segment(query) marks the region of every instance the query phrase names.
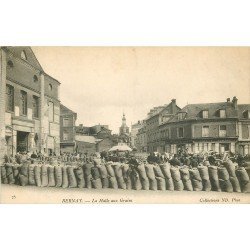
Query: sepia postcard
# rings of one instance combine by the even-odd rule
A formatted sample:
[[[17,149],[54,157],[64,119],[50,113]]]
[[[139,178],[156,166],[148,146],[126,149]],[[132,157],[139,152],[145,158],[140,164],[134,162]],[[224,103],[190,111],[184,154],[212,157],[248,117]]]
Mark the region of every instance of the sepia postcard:
[[[1,174],[0,203],[5,204],[33,203],[82,204],[191,203],[200,204],[237,204],[250,203],[250,47],[28,47],[0,46],[0,168]]]

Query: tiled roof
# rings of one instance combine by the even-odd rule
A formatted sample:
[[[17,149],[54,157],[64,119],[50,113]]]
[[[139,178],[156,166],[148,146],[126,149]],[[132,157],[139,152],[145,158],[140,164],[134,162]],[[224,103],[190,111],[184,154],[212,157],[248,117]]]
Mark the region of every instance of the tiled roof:
[[[250,110],[250,104],[240,104],[239,103],[237,111],[234,107],[233,103],[231,102],[222,102],[218,103],[212,103],[194,104],[190,104],[186,105],[182,110],[178,111],[187,113],[184,120],[200,119],[204,119],[202,117],[202,111],[207,109],[208,113],[208,118],[212,119],[213,118],[217,118],[219,117],[218,113],[221,109],[225,110],[226,114],[226,118],[243,118],[243,111],[248,110]],[[178,114],[177,114],[172,118],[171,118],[170,122],[173,122],[178,121]]]
[[[85,142],[95,144],[96,142],[96,138],[94,136],[80,135],[75,135],[75,140],[81,142]]]

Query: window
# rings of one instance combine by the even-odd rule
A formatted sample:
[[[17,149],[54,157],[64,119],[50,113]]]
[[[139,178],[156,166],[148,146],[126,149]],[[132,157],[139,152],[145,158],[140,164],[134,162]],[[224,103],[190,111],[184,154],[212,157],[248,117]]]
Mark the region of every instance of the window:
[[[9,68],[13,68],[14,66],[12,61],[10,59],[7,63],[7,65]]]
[[[52,91],[53,87],[52,89],[52,84],[49,84],[49,90]]]
[[[250,111],[248,110],[247,110],[243,112],[243,118],[248,119],[250,118]]]
[[[169,138],[169,129],[167,129],[166,132],[166,138]]]
[[[65,127],[69,127],[70,126],[69,119],[70,118],[63,118],[63,126]]]
[[[6,87],[6,111],[12,111],[13,113],[14,109],[14,87],[10,85],[7,84]]]
[[[183,138],[184,136],[184,128],[180,127],[182,128],[178,128],[178,136],[179,138]]]
[[[208,118],[208,110],[203,110],[202,113],[202,118]]]
[[[33,117],[38,118],[39,116],[39,98],[37,96],[33,96]]]
[[[202,137],[209,137],[209,126],[203,126],[202,129]]]
[[[222,110],[219,110],[219,114],[220,118],[225,118],[226,117],[226,113],[224,109],[220,109]]]
[[[35,74],[33,77],[33,81],[36,82],[38,81],[38,78]]]
[[[20,109],[21,115],[27,115],[27,93],[25,91],[21,91],[21,102]]]
[[[226,125],[220,125],[219,130],[219,136],[221,137],[225,137],[226,135]]]
[[[25,60],[27,60],[27,57],[25,52],[24,49],[21,53],[21,58]]]
[[[69,140],[69,135],[68,131],[63,131],[63,140]]]
[[[54,120],[54,103],[50,101],[49,102],[49,122],[53,122]]]
[[[178,113],[178,120],[182,120],[186,118],[185,117],[186,113]]]

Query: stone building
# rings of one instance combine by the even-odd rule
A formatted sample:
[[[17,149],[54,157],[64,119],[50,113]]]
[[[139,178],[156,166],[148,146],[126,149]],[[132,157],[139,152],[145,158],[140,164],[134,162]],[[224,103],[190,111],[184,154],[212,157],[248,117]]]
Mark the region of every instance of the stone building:
[[[179,150],[187,150],[195,153],[212,150],[219,153],[222,153],[226,151],[237,152],[245,155],[250,153],[250,104],[238,104],[235,96],[231,102],[228,97],[227,102],[198,104],[189,104],[177,112],[176,115],[166,122],[159,125],[159,142],[162,146],[162,150],[166,152],[176,153]]]
[[[136,135],[135,141],[135,145],[136,149],[140,152],[147,152],[147,141],[146,126],[145,121],[142,125],[142,127],[138,129],[138,131]]]
[[[74,153],[76,145],[75,138],[76,131],[75,130],[76,125],[75,124],[77,117],[77,113],[73,111],[65,106],[61,104],[60,107],[60,145],[61,153]]]
[[[161,136],[159,128],[159,126],[165,123],[171,119],[175,114],[181,110],[176,104],[176,99],[172,99],[172,101],[168,104],[151,109],[146,120],[146,125],[147,145],[147,151],[150,152],[156,152],[154,151],[163,152],[165,149],[165,145],[163,141],[161,140]]]
[[[77,152],[82,153],[86,153],[91,154],[97,152],[107,151],[116,144],[116,140],[115,139],[111,133],[112,131],[110,130],[108,125],[100,125],[100,124],[89,127],[83,126],[81,123],[80,125],[76,127],[76,135],[75,139],[76,143],[76,148]]]
[[[130,141],[130,144],[132,148],[136,148],[137,132],[138,134],[139,129],[141,129],[144,125],[145,121],[143,119],[142,121],[138,121],[137,123],[131,125]],[[138,151],[138,148],[137,149]]]
[[[60,153],[60,129],[59,125],[60,109],[59,90],[60,84],[57,80],[45,73],[42,67],[30,47],[0,47],[0,111],[0,118],[1,156],[5,153],[10,155],[20,151],[40,151],[47,154]]]

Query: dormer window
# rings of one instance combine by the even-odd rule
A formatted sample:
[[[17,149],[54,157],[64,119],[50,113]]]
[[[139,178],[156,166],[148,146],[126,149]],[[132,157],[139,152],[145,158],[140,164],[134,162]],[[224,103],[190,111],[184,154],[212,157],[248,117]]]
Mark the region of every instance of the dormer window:
[[[52,84],[49,84],[49,90],[52,91],[53,87],[52,88]]]
[[[248,119],[250,118],[250,111],[248,110],[247,110],[243,112],[243,118]]]
[[[219,112],[220,119],[221,118],[225,118],[226,116],[226,111],[224,109],[220,109]]]
[[[21,53],[21,57],[23,60],[27,60],[27,57],[25,52],[24,49]]]
[[[186,113],[182,112],[181,112],[179,113],[178,114],[178,120],[182,120],[185,119]]]
[[[203,110],[202,113],[202,118],[208,118],[208,110]]]

